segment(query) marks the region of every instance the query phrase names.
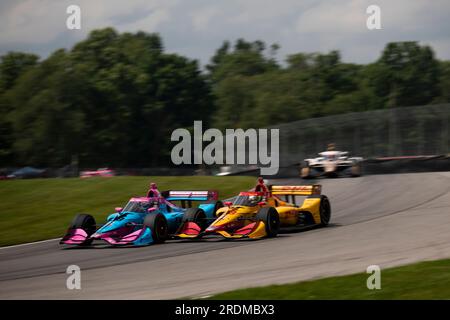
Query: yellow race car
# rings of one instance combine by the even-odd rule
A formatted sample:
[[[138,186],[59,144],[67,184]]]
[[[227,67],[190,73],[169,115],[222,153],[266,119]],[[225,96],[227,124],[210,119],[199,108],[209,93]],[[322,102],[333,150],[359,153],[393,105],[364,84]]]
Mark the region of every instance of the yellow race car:
[[[266,187],[261,178],[254,190],[239,193],[233,202],[225,202],[225,206],[216,211],[216,219],[207,227],[208,223],[199,223],[199,216],[204,217],[200,209],[192,209],[187,211],[176,235],[181,238],[198,238],[210,234],[218,234],[226,238],[251,238],[256,239],[266,237],[275,237],[281,228],[299,228],[316,225],[325,226],[329,223],[331,215],[331,207],[327,196],[321,194],[321,185],[289,186],[272,186]],[[301,205],[296,204],[297,196],[307,196]]]

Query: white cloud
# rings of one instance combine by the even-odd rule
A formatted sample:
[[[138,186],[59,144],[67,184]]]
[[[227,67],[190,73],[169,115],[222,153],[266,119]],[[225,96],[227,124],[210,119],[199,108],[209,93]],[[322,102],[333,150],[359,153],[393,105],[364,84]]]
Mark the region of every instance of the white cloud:
[[[43,0],[38,2],[29,0],[19,2],[9,11],[0,13],[0,28],[2,31],[0,34],[0,43],[5,42],[25,42],[32,43],[41,41],[43,42],[50,41],[56,37],[58,33],[58,29],[65,28],[65,23],[66,7],[61,3],[53,3],[49,0]],[[60,11],[61,13],[58,17],[57,12]],[[58,28],[61,22],[64,23]],[[48,10],[51,6],[52,10]]]
[[[289,53],[340,50],[346,61],[369,62],[377,58],[385,44],[390,41],[415,40],[432,45],[440,58],[450,59],[449,37],[450,23],[450,0],[400,0],[394,1],[378,0],[195,0],[41,0],[2,0],[0,7],[0,55],[9,50],[35,51],[44,56],[61,47],[69,47],[83,38],[93,29],[111,26],[120,31],[135,31],[160,32],[168,50],[185,54],[193,58],[201,58],[204,64],[223,40],[234,40],[241,37],[251,40],[260,39],[269,44],[275,42],[281,44],[280,57]],[[67,31],[65,21],[67,17],[66,7],[71,4],[80,5],[82,12],[82,31]],[[381,7],[382,30],[366,30],[366,7],[375,3]]]
[[[81,24],[82,28],[78,38],[84,36],[93,29],[113,26],[122,31],[135,31],[140,30],[155,31],[160,24],[169,20],[170,16],[170,9],[180,2],[176,0],[139,0],[127,1],[119,0],[99,1],[81,0],[75,1],[67,0],[59,1],[43,0],[39,1],[27,0],[19,3],[9,11],[0,13],[0,27],[2,31],[0,35],[0,42],[16,42],[38,43],[49,42],[55,39],[63,33],[67,31],[65,22],[67,18],[66,8],[71,4],[78,4],[81,9]],[[130,17],[130,21],[121,22],[119,17]]]
[[[200,8],[199,10],[195,10],[190,13],[190,16],[192,20],[192,24],[194,28],[194,30],[199,31],[207,31],[210,23],[212,19],[220,13],[220,9],[218,7],[210,6],[211,7]]]
[[[309,41],[316,50],[321,51],[340,49],[344,57],[351,61],[362,62],[372,61],[379,56],[381,50],[387,42],[412,40],[427,41],[432,44],[439,42],[436,40],[444,37],[448,42],[449,34],[443,29],[450,30],[450,24],[447,17],[450,12],[450,2],[442,0],[431,1],[423,0],[410,1],[406,0],[391,1],[385,0],[350,0],[346,1],[331,1],[321,2],[304,12],[300,13],[294,24],[295,38],[300,42]],[[382,30],[368,30],[366,26],[366,20],[368,16],[365,9],[372,4],[377,4],[381,9],[381,18]],[[446,49],[442,52],[444,46],[439,44],[441,55],[450,58],[450,52]]]
[[[155,30],[160,24],[169,20],[170,16],[170,10],[178,4],[179,0],[139,0],[127,1],[119,0],[97,1],[83,0],[81,5],[86,15],[86,27],[88,30],[108,26],[113,26],[119,30],[128,31],[146,30],[150,32]]]
[[[360,0],[353,0],[345,2],[333,2],[333,1],[321,3],[314,7],[300,14],[295,26],[296,33],[305,34],[316,33],[321,35],[324,34],[353,34],[363,32],[366,27],[365,18],[366,20],[366,7]]]

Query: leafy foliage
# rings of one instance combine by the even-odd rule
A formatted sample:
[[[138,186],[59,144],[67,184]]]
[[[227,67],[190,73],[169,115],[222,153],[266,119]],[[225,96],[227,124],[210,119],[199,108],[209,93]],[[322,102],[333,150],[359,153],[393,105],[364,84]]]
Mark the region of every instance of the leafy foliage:
[[[449,102],[448,96],[449,86],[443,84],[449,81],[448,64],[436,60],[430,47],[411,42],[389,43],[376,63],[361,65],[342,62],[338,51],[332,51],[325,54],[315,53],[309,54],[299,53],[288,56],[286,60],[287,66],[281,69],[272,59],[264,55],[264,45],[258,46],[259,50],[250,44],[239,50],[238,41],[233,52],[229,51],[230,44],[225,42],[212,59],[212,66],[208,68],[218,109],[217,113],[214,117],[214,124],[219,127],[261,127],[273,124],[302,119],[349,112],[356,112],[384,108],[428,104],[436,102]],[[252,72],[247,72],[243,66],[250,66],[243,57],[252,57]]]
[[[63,166],[77,160],[81,167],[111,166],[122,167],[146,167],[169,164],[170,134],[174,129],[182,127],[191,128],[194,120],[203,120],[204,127],[233,128],[260,127],[307,118],[392,107],[450,102],[450,62],[436,60],[431,48],[414,42],[388,43],[377,62],[366,65],[360,65],[342,62],[338,50],[327,53],[298,53],[288,56],[284,65],[275,60],[279,47],[276,43],[268,47],[263,41],[249,42],[240,38],[234,43],[225,41],[213,56],[203,74],[196,61],[179,55],[165,53],[160,35],[141,32],[121,34],[110,28],[94,31],[70,50],[58,50],[41,62],[36,55],[12,52],[0,57],[0,166],[10,165]]]
[[[206,115],[210,112],[211,100],[206,82],[200,72],[197,62],[177,55],[164,53],[159,35],[140,32],[119,34],[111,28],[93,31],[87,39],[79,43],[70,51],[59,50],[23,75],[15,86],[7,92],[11,111],[8,116],[12,126],[13,141],[12,148],[18,163],[30,163],[40,166],[56,166],[70,163],[75,156],[82,166],[152,166],[167,160],[167,138],[175,128],[190,126],[199,114]]]

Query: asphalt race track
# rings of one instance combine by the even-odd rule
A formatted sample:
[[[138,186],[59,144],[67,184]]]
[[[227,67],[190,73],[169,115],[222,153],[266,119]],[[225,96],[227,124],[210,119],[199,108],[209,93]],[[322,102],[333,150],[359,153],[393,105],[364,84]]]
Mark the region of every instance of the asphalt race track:
[[[218,238],[196,241],[170,241],[165,244],[138,248],[113,248],[61,249],[57,240],[0,249],[0,299],[168,299],[186,297],[200,297],[232,289],[288,282],[365,271],[368,265],[376,264],[383,268],[410,263],[421,260],[430,260],[450,257],[450,172],[364,176],[360,178],[322,179],[323,193],[329,196],[332,207],[332,224],[328,227],[294,233],[282,234],[273,239],[231,241]],[[81,267],[81,290],[67,290],[65,269],[72,263]],[[277,181],[284,184],[305,184],[299,179]]]

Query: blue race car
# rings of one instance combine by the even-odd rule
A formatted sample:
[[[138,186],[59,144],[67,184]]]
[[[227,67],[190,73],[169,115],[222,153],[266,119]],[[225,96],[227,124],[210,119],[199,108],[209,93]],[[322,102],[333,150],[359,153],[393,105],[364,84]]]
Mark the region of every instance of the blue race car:
[[[162,243],[176,233],[185,222],[194,222],[204,229],[215,219],[216,211],[223,206],[222,202],[217,200],[219,194],[215,191],[165,191],[161,193],[157,190],[156,185],[152,183],[146,197],[132,197],[124,208],[116,208],[116,212],[108,216],[106,224],[97,229],[96,221],[92,215],[86,214],[77,214],[68,229],[66,234],[61,240],[59,244],[85,246],[91,245],[96,240],[102,240],[111,245],[131,245],[136,246],[149,245],[155,243]],[[197,208],[192,208],[192,201],[207,202],[199,204]],[[181,206],[174,205],[175,200],[181,202]]]

